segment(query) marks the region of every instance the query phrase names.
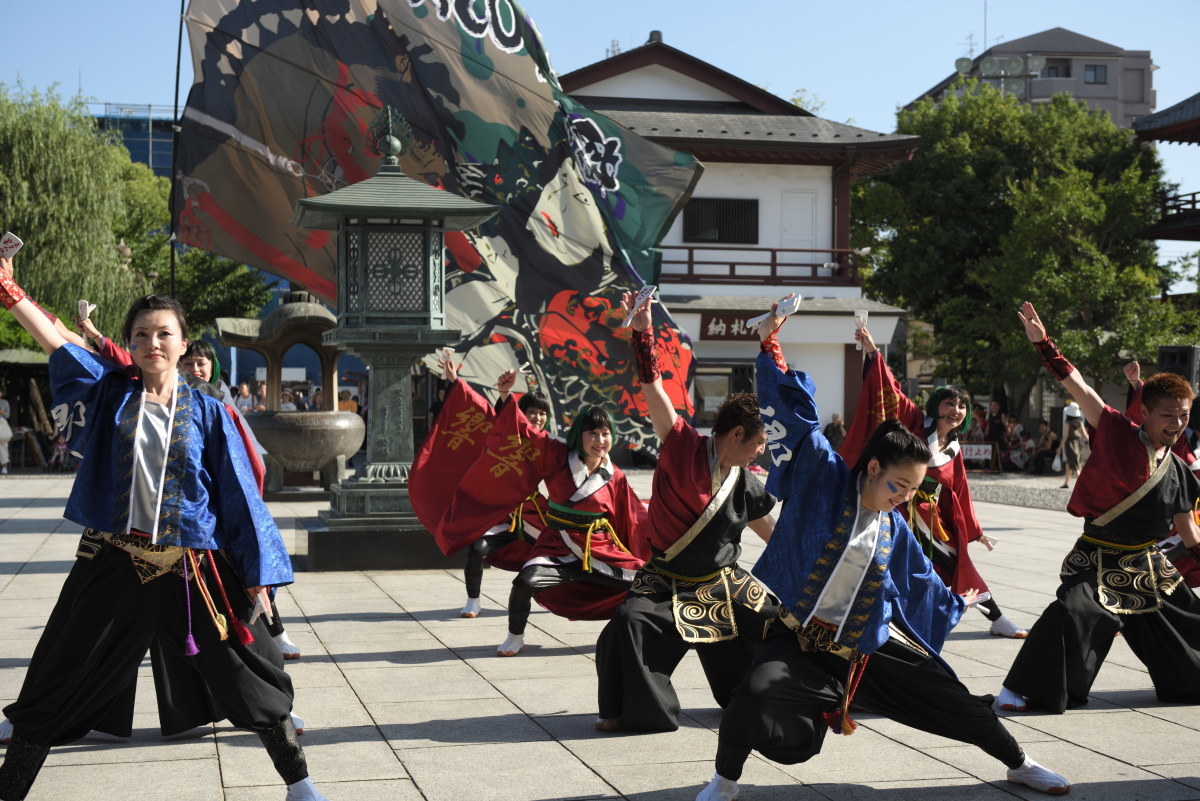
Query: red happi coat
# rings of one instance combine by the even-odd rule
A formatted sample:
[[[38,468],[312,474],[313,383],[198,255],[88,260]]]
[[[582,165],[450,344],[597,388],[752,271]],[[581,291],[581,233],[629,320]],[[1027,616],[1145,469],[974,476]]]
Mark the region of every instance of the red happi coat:
[[[933,456],[927,468],[927,476],[941,485],[935,509],[928,501],[914,499],[913,503],[899,507],[910,527],[945,542],[956,550],[954,575],[945,575],[943,570],[934,567],[953,592],[961,594],[971,589],[987,591],[987,586],[970,559],[968,544],[982,538],[983,532],[974,510],[968,485],[965,464],[957,441],[952,441],[945,451],[938,453],[936,426],[923,410],[905,396],[883,358],[877,353],[865,366],[863,387],[851,426],[839,451],[847,465],[854,466],[875,428],[886,419],[898,419],[914,434],[928,441]]]
[[[534,541],[545,527],[543,516],[546,505],[545,498],[539,494],[532,500],[527,500],[537,487],[499,511],[490,503],[476,506],[462,505],[447,526],[441,524],[465,475],[484,452],[487,439],[497,415],[489,401],[471,388],[467,382],[460,379],[453,384],[433,425],[417,453],[409,475],[410,501],[419,520],[433,535],[440,549],[449,557],[502,525],[512,525],[513,519],[520,518],[525,536],[494,550],[485,558],[489,564],[505,570],[518,571],[529,557]]]
[[[438,535],[451,543],[467,540],[483,520],[493,519],[526,498],[544,481],[551,501],[582,512],[603,514],[617,536],[599,528],[588,537],[585,529],[550,522],[537,539],[529,555],[529,562],[559,563],[581,561],[590,569],[632,580],[632,574],[644,564],[650,553],[638,530],[646,515],[643,505],[628,484],[621,470],[610,462],[611,474],[606,480],[600,471],[589,476],[577,454],[570,452],[565,444],[530,424],[516,404],[509,404],[496,417],[481,456],[472,464],[455,487],[453,499],[439,523]],[[571,619],[606,619],[612,616],[626,595],[626,589],[587,582],[574,582],[539,591],[534,599],[549,611]]]

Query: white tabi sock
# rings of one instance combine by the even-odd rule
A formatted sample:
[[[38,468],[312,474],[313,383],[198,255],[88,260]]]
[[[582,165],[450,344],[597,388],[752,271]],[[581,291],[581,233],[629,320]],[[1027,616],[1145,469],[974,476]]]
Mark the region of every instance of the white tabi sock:
[[[1063,795],[1069,792],[1071,788],[1070,782],[1060,775],[1042,766],[1027,756],[1021,767],[1008,769],[1007,778],[1010,782],[1024,785],[1036,790],[1053,795]]]
[[[465,618],[477,618],[481,610],[480,598],[468,598],[466,603],[460,613],[460,617]]]
[[[287,786],[287,794],[284,801],[330,801],[316,787],[310,777],[307,777],[301,781]]]
[[[1024,712],[1027,708],[1027,699],[1011,690],[1006,687],[1002,687],[1001,691],[996,701],[998,708],[1002,710]]]
[[[299,647],[290,640],[285,630],[278,635],[274,636],[273,639],[278,649],[285,660],[292,660],[300,658],[301,654]]]
[[[497,656],[515,656],[523,649],[524,641],[523,635],[509,633],[504,641],[497,649]]]
[[[739,797],[739,788],[736,782],[725,778],[715,773],[713,777],[706,787],[702,789],[696,797],[696,801],[736,801]]]

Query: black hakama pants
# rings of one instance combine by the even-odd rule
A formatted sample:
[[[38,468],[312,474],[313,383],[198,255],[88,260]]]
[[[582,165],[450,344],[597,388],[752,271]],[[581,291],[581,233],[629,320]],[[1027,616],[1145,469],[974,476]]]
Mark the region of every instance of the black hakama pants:
[[[1165,702],[1200,702],[1200,600],[1183,582],[1162,597],[1161,609],[1135,614],[1116,614],[1098,603],[1095,572],[1075,576],[1058,587],[1057,599],[1050,604],[1030,630],[1004,682],[1005,687],[1027,698],[1031,705],[1057,713],[1086,704],[1089,693],[1117,633],[1121,632],[1136,656],[1147,668],[1158,698]]]
[[[820,715],[836,710],[842,702],[850,661],[832,653],[804,652],[794,632],[778,626],[763,644],[753,666],[725,710],[720,727],[716,768],[719,775],[736,782],[752,749],[775,762],[790,764],[805,762],[820,752],[828,727]],[[973,695],[941,662],[893,638],[870,655],[853,698],[853,709],[880,715],[913,728],[977,746],[1009,767],[1020,767],[1024,758],[1022,749],[992,710],[993,697]]]
[[[185,682],[169,681],[172,697],[159,699],[170,707],[186,709],[188,719],[207,718],[192,725],[227,717],[236,726],[263,734],[288,721],[293,699],[293,687],[262,617],[249,627],[255,642],[243,646],[233,631],[222,642],[193,577],[190,588],[191,630],[200,653],[190,657],[184,652],[188,626],[184,581],[173,572],[142,584],[129,554],[105,542],[91,557],[80,556],[71,570],[32,657],[18,699],[3,710],[14,726],[14,736],[43,747],[70,743],[112,720],[128,703],[139,666],[152,643],[176,665],[188,664],[191,674]],[[239,580],[222,554],[215,553],[215,562],[235,615],[246,623],[253,608]],[[224,611],[219,590],[206,563],[202,574],[219,610]]]
[[[599,716],[605,719],[619,719],[622,730],[673,731],[678,729],[679,700],[671,681],[672,673],[689,649],[695,648],[716,703],[724,709],[754,660],[756,642],[760,640],[766,617],[738,603],[731,604],[740,634],[732,639],[713,643],[690,643],[684,640],[676,627],[671,596],[630,594],[602,631],[597,642],[596,663],[598,678]]]

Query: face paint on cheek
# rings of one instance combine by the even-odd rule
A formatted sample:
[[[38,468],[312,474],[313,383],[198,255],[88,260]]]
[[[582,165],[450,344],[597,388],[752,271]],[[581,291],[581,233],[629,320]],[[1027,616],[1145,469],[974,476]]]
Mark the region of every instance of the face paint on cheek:
[[[884,481],[887,487],[891,493],[895,494],[899,492],[899,489],[893,483],[889,481]]]
[[[136,344],[134,344],[130,346],[130,351],[136,351],[138,347]]]

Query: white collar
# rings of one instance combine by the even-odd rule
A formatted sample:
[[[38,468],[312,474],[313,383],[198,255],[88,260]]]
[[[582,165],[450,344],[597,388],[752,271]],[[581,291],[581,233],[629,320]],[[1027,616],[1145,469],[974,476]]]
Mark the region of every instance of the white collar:
[[[940,467],[952,461],[959,451],[960,445],[957,437],[951,439],[944,450],[938,450],[938,435],[935,421],[926,414],[924,421],[925,429],[930,432],[926,440],[932,454],[928,466],[932,467]]]
[[[613,474],[613,466],[609,455],[605,454],[595,472],[589,473],[589,469],[577,452],[573,450],[568,455],[568,467],[577,490],[570,498],[571,503],[577,502],[593,494],[606,484],[611,478]]]

